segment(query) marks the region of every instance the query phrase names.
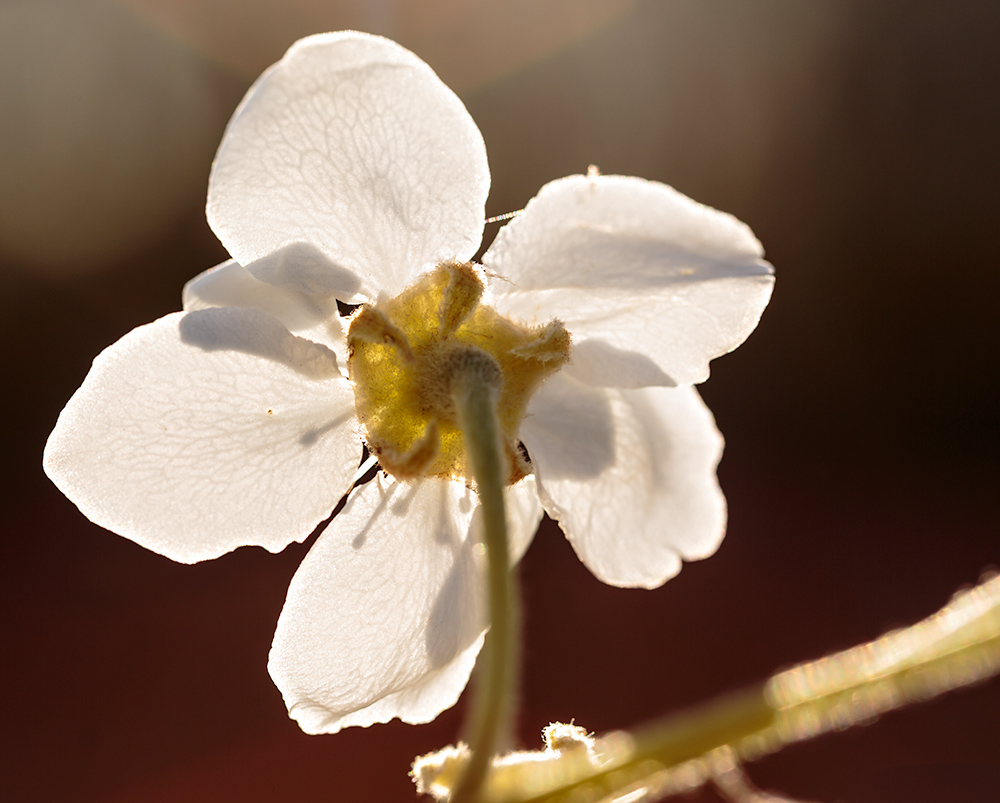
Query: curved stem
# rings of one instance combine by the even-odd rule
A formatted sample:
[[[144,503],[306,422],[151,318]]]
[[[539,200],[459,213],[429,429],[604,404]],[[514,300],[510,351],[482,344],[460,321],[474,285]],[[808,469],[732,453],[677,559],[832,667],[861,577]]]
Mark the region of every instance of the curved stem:
[[[488,565],[488,588],[490,627],[477,667],[477,675],[466,738],[473,753],[451,797],[452,801],[476,801],[491,759],[501,745],[509,728],[514,691],[517,648],[517,621],[508,546],[504,488],[507,468],[501,441],[496,408],[497,387],[479,371],[473,369],[453,382],[453,393],[480,500]]]

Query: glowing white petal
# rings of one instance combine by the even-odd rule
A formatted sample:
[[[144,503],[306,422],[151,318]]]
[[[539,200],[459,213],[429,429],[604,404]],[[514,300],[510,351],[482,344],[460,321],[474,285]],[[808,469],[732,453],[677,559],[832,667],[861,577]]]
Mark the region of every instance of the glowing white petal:
[[[543,323],[555,317],[563,321],[574,337],[574,360],[566,371],[588,383],[616,387],[684,384],[706,380],[709,360],[738,347],[754,328],[770,296],[773,284],[772,269],[761,257],[762,247],[746,226],[732,217],[697,203],[665,185],[636,178],[573,176],[546,184],[521,215],[502,228],[483,260],[485,265],[508,281],[493,282],[497,309],[532,323]]]
[[[711,415],[692,386],[646,388],[631,390],[588,387],[570,377],[559,375],[546,382],[531,403],[521,434],[535,467],[541,498],[548,513],[557,519],[581,559],[598,578],[612,585],[657,587],[679,571],[682,561],[706,557],[715,551],[725,531],[726,507],[714,473],[724,444]]]
[[[251,88],[229,125],[212,168],[207,211],[210,224],[234,258],[264,280],[309,293],[332,292],[345,300],[373,299],[380,293],[396,295],[422,270],[443,259],[470,259],[481,241],[489,176],[483,139],[464,106],[421,59],[389,40],[352,31],[303,38]],[[251,264],[286,248],[309,255],[277,271],[272,263]]]
[[[187,311],[217,307],[232,307],[257,309],[272,315],[293,333],[329,347],[334,351],[342,368],[346,365],[347,354],[345,334],[335,297],[328,295],[310,295],[290,289],[274,286],[256,279],[249,271],[234,260],[229,260],[200,274],[185,284],[183,291],[183,307]]]
[[[519,561],[531,543],[544,514],[534,476],[529,475],[506,490],[506,508],[508,528],[508,546],[512,564]]]
[[[467,537],[476,498],[462,483],[433,480],[388,485],[378,478],[354,491],[347,504],[313,546],[291,582],[272,645],[268,668],[293,718],[309,733],[334,732],[348,726],[364,726],[397,718],[413,723],[427,722],[455,703],[468,679],[483,638],[482,548]]]
[[[529,475],[505,490],[506,503],[508,552],[512,564],[516,564],[522,558],[532,541],[544,514],[543,508],[538,493],[537,484],[533,476]],[[482,521],[480,515],[481,509],[477,508],[477,512],[473,519],[470,538],[478,543],[483,541]]]
[[[192,562],[216,557],[243,545],[261,545],[274,552],[308,535],[330,512],[347,488],[359,457],[352,391],[328,348],[291,335],[277,320],[255,309],[208,309],[189,313],[175,313],[132,331],[97,357],[87,378],[63,411],[45,449],[44,467],[51,480],[94,522],[174,560]]]

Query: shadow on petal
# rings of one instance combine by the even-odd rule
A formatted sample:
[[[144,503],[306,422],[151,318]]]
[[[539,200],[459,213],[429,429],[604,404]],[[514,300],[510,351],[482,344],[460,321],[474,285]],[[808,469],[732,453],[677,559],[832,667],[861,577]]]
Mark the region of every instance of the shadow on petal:
[[[330,294],[311,295],[261,281],[248,270],[234,260],[229,260],[200,274],[186,284],[183,293],[183,309],[189,311],[213,307],[236,307],[257,309],[275,316],[293,333],[319,328],[332,340],[343,339],[342,326],[336,299]]]
[[[349,410],[338,416],[337,416],[321,427],[315,427],[310,429],[303,433],[299,440],[300,444],[305,447],[309,447],[315,445],[323,435],[336,429],[351,419],[355,418],[355,411]]]
[[[390,487],[393,489],[400,487],[406,488],[406,492],[392,502],[391,511],[394,516],[401,517],[406,516],[414,499],[418,488],[418,484],[414,482],[408,483],[397,483]]]
[[[312,244],[298,242],[284,246],[272,254],[247,265],[247,270],[258,279],[269,284],[309,295],[331,295],[344,301],[352,301],[361,285],[360,278],[352,271],[335,263]]]
[[[566,264],[628,265],[628,269],[602,273],[600,277],[602,290],[614,288],[637,291],[743,276],[769,276],[773,274],[772,266],[761,258],[743,254],[700,253],[692,248],[692,244],[680,244],[646,236],[632,235],[619,231],[586,224],[581,224],[569,230],[563,251]],[[581,286],[579,276],[568,274],[556,278],[569,287]],[[551,283],[547,286],[558,287],[559,283]]]
[[[448,574],[429,616],[426,637],[426,647],[429,662],[433,668],[439,668],[449,663],[475,640],[485,627],[484,605],[482,595],[485,582],[484,568],[480,559],[481,551],[470,537],[456,551],[454,564]]]
[[[668,375],[649,357],[639,352],[622,350],[598,338],[589,338],[580,342],[574,343],[571,363],[564,368],[566,373],[584,383],[607,387],[617,387],[634,388],[655,385],[655,386],[676,387],[676,381]]]
[[[388,506],[393,515],[399,515],[396,509],[396,505],[390,505],[393,497],[400,484],[396,483],[385,489],[377,506],[373,511],[369,519],[356,535],[351,544],[353,549],[358,550],[364,547],[366,543],[368,535],[384,509]],[[409,499],[413,493],[411,489],[404,498]],[[379,482],[377,478],[371,482]]]
[[[586,479],[600,476],[616,459],[615,429],[610,400],[606,392],[578,381],[563,372],[549,379],[542,387],[530,403],[527,416],[522,426],[522,437],[532,460],[544,475],[544,479]]]
[[[283,324],[275,318],[258,310],[242,308],[209,308],[186,313],[179,322],[179,333],[182,341],[207,351],[235,351],[249,354],[280,363],[313,380],[344,379],[338,370],[336,354],[327,347],[291,334]]]

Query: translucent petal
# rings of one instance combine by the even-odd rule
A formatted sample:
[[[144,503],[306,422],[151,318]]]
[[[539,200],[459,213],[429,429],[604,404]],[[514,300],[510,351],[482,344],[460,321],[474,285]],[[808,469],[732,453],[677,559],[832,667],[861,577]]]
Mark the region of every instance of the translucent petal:
[[[207,210],[209,223],[233,257],[267,282],[290,286],[307,293],[332,292],[344,300],[373,300],[380,291],[395,296],[421,271],[444,259],[466,260],[475,253],[481,240],[489,175],[483,138],[462,103],[419,58],[390,40],[354,32],[341,32],[303,38],[251,88],[230,123],[212,167]],[[271,263],[251,264],[287,247],[308,253],[310,259],[289,261],[280,271]]]
[[[561,373],[546,382],[533,399],[521,435],[532,459],[543,504],[550,515],[557,519],[582,561],[601,580],[612,585],[656,587],[681,570],[681,561],[706,557],[716,550],[725,532],[726,506],[714,472],[724,444],[710,413],[692,386],[656,387],[628,390],[589,387]]]
[[[532,475],[528,475],[515,484],[506,489],[506,508],[508,531],[508,551],[512,565],[516,564],[523,556],[532,541],[544,514],[535,479]],[[482,523],[480,515],[481,508],[477,508],[476,514],[473,519],[470,537],[473,541],[481,543],[483,539]]]
[[[737,347],[756,326],[773,286],[772,268],[761,258],[762,247],[746,226],[730,216],[697,203],[665,185],[636,178],[612,176],[572,176],[546,184],[521,215],[502,228],[483,260],[485,266],[508,281],[493,282],[497,310],[537,325],[558,317],[574,336],[574,362],[565,370],[587,383],[612,387],[687,384],[708,378],[708,361]]]
[[[185,311],[218,307],[233,307],[258,309],[275,317],[292,333],[325,345],[334,351],[342,368],[346,366],[347,355],[346,339],[336,300],[332,295],[310,295],[290,289],[279,287],[260,281],[249,271],[234,260],[229,260],[200,274],[185,284],[183,292],[183,304]]]
[[[507,489],[506,507],[508,527],[508,544],[512,563],[518,563],[532,541],[544,514],[543,508],[538,493],[535,477],[530,475]]]
[[[307,733],[332,733],[349,726],[366,726],[396,718],[413,723],[427,722],[455,703],[465,686],[483,639],[484,608],[481,548],[468,535],[475,497],[462,483],[433,479],[410,483],[388,484],[379,477],[354,491],[345,506],[315,543],[291,582],[271,648],[269,670],[292,716]]]
[[[49,477],[92,521],[174,560],[188,563],[216,557],[242,545],[260,545],[274,552],[308,535],[330,512],[347,489],[361,454],[351,387],[339,372],[334,354],[324,346],[291,335],[276,319],[257,310],[226,308],[172,314],[134,330],[97,357],[86,379],[63,411],[45,449],[44,468]]]

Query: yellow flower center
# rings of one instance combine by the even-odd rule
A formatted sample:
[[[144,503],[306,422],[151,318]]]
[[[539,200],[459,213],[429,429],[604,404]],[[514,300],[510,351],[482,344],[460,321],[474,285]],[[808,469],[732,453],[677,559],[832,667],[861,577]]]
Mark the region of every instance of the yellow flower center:
[[[529,400],[544,379],[562,367],[569,359],[571,337],[561,322],[553,321],[543,327],[526,327],[511,321],[479,302],[485,287],[477,269],[472,263],[447,262],[422,277],[396,297],[376,305],[362,305],[352,317],[348,332],[349,374],[354,386],[357,412],[368,447],[386,471],[400,479],[430,476],[472,479],[453,398],[453,378],[471,364],[493,376],[498,386],[497,412],[509,467],[508,484],[515,483],[531,471],[519,447],[518,432]]]

